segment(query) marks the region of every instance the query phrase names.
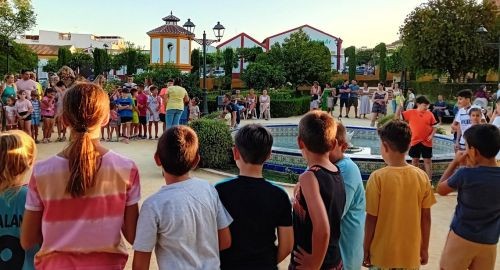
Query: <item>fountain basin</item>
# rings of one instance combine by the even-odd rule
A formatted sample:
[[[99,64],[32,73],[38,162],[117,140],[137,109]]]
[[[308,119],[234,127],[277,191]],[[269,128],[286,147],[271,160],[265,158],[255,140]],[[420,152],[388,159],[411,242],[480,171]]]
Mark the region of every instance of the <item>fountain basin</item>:
[[[274,137],[274,141],[271,158],[264,164],[264,169],[285,173],[290,173],[301,174],[307,167],[305,161],[302,156],[297,144],[298,125],[285,124],[283,125],[269,125],[265,126],[270,130]],[[354,146],[352,153],[345,153],[359,166],[363,180],[367,180],[373,171],[386,166],[380,154],[380,144],[376,129],[377,128],[354,126],[346,126],[347,132],[354,132],[351,142]],[[441,177],[448,165],[454,158],[454,142],[452,137],[441,135],[436,135],[433,141],[433,162],[432,166],[433,170],[433,180],[436,181]],[[407,155],[407,161],[411,164],[411,158]],[[423,162],[419,165],[423,168]]]

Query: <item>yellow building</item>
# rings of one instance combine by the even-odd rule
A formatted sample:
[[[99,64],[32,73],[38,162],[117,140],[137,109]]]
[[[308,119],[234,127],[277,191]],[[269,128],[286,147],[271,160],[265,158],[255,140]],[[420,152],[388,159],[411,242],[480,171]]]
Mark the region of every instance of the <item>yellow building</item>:
[[[162,18],[165,24],[152,30],[147,33],[150,38],[150,64],[157,64],[161,65],[167,63],[172,63],[183,72],[190,72],[192,68],[191,63],[191,41],[195,35],[177,24],[180,20],[171,13],[169,16]]]

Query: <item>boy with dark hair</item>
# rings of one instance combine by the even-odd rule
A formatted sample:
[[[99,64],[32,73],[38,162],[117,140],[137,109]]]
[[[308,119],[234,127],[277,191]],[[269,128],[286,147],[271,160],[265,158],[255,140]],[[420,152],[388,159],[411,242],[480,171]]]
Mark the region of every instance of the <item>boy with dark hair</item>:
[[[403,119],[409,124],[411,132],[411,140],[409,152],[409,155],[412,159],[412,164],[418,168],[421,156],[424,162],[424,167],[429,179],[432,179],[432,152],[433,138],[437,130],[437,122],[433,114],[428,110],[430,102],[425,96],[418,96],[415,101],[417,105],[417,109],[410,109],[400,113],[401,107],[398,107],[398,111],[395,115],[396,120],[402,115]]]
[[[368,180],[366,190],[366,215],[363,265],[371,269],[402,268],[417,269],[428,262],[428,251],[431,222],[431,213],[430,208],[436,201],[427,174],[420,169],[406,163],[405,156],[409,148],[411,140],[411,129],[405,122],[394,120],[379,128],[380,146],[381,155],[388,166],[373,172]]]
[[[154,158],[157,165],[162,167],[164,178],[166,184],[156,193],[146,199],[141,208],[137,226],[137,231],[133,247],[134,251],[133,270],[149,269],[151,254],[154,247],[159,269],[218,269],[220,265],[219,251],[228,248],[231,244],[231,237],[228,226],[233,221],[223,206],[215,189],[206,181],[190,177],[190,171],[196,167],[200,158],[198,152],[198,139],[196,134],[191,128],[184,126],[176,126],[168,129],[160,138]]]
[[[337,146],[330,153],[329,157],[331,162],[335,164],[340,170],[344,183],[346,195],[346,201],[341,222],[340,233],[340,249],[344,270],[357,270],[361,269],[363,258],[363,238],[364,234],[366,202],[365,196],[365,192],[360,171],[357,165],[348,157],[343,154],[349,146],[346,128],[342,123],[337,122],[337,135],[336,133]]]
[[[137,86],[138,92],[136,97],[137,103],[138,114],[139,126],[138,125],[139,133],[139,138],[144,139],[148,138],[147,137],[147,127],[148,121],[147,117],[148,107],[148,96],[145,94],[144,89],[144,85],[142,84],[138,84]],[[151,133],[150,136],[151,138]]]
[[[316,110],[308,113],[300,120],[299,125],[298,145],[309,169],[299,176],[299,180],[294,191],[293,212],[294,238],[295,242],[289,269],[342,269],[342,261],[339,247],[340,229],[341,218],[344,210],[346,195],[343,181],[338,168],[329,161],[329,154],[336,146],[335,138],[338,126],[332,116],[325,112]]]
[[[234,220],[230,227],[232,242],[231,247],[221,252],[221,269],[277,269],[277,265],[290,254],[293,244],[293,235],[291,205],[288,195],[283,189],[265,180],[262,175],[263,163],[270,157],[273,138],[270,132],[258,123],[245,126],[238,131],[235,137],[235,146],[233,150],[234,158],[240,171],[238,177],[218,183],[215,187],[223,204]],[[274,244],[278,235],[278,246]]]
[[[466,150],[457,152],[455,159],[451,162],[440,180],[437,190],[440,195],[445,195],[458,190],[457,205],[445,246],[441,258],[440,266],[442,270],[465,269],[493,270],[495,266],[497,244],[500,236],[500,197],[498,193],[500,189],[500,168],[496,161],[496,156],[500,149],[500,132],[498,128],[490,124],[473,125],[463,134],[466,142]],[[464,164],[468,166],[460,168],[459,167]]]

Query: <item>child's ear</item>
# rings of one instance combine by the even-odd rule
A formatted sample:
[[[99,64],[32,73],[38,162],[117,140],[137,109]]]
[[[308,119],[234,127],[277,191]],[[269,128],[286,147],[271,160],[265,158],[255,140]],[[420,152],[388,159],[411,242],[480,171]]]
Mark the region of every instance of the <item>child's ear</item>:
[[[297,143],[299,147],[299,149],[304,149],[304,144],[300,137],[297,137]]]
[[[236,161],[240,159],[240,154],[238,149],[236,148],[238,147],[232,147],[233,157],[234,160]]]
[[[265,160],[266,161],[267,161],[271,158],[272,154],[272,151],[270,151],[267,156]]]
[[[199,163],[201,159],[200,154],[199,156],[199,152],[196,156],[195,163],[195,167],[194,165],[192,169],[193,169],[197,168]]]
[[[162,166],[159,156],[156,152],[154,155],[154,159],[157,166]]]

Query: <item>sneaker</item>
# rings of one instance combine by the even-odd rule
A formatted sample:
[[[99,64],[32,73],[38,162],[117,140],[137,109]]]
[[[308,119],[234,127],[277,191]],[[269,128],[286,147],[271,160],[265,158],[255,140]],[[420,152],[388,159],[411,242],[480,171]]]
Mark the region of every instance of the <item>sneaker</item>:
[[[345,115],[345,118],[349,118],[349,116],[347,115]]]
[[[152,140],[154,138],[151,136],[149,136],[149,140]]]
[[[147,136],[143,136],[142,138],[143,140],[147,139]]]
[[[155,140],[158,140],[160,138],[157,136],[155,136]]]

